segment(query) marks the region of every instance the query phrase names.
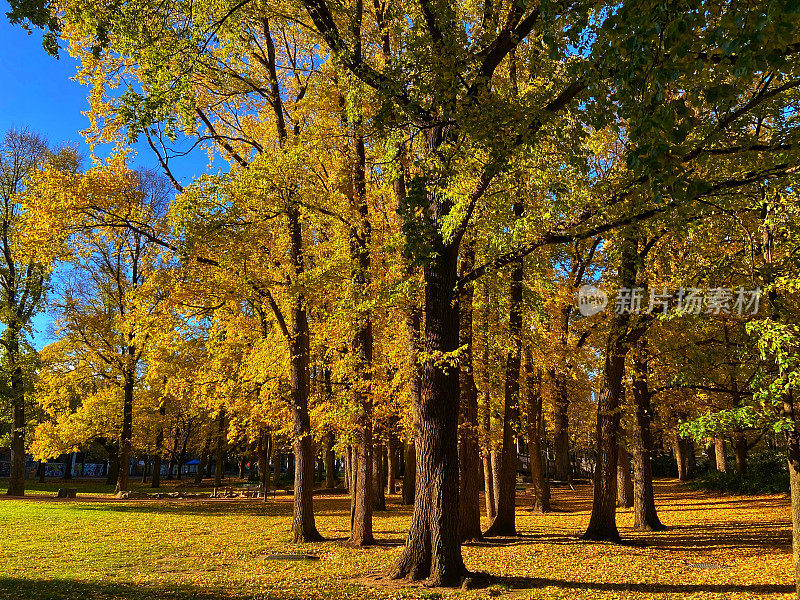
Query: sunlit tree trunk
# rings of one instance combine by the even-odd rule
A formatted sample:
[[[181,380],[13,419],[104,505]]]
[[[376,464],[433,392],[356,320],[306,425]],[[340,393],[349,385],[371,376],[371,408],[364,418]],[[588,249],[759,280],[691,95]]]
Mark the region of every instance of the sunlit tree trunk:
[[[541,438],[544,427],[544,422],[542,408],[541,379],[541,373],[534,367],[530,349],[526,348],[525,355],[526,390],[527,404],[527,432],[529,459],[531,478],[532,509],[536,512],[545,513],[550,511],[550,487],[544,475]]]

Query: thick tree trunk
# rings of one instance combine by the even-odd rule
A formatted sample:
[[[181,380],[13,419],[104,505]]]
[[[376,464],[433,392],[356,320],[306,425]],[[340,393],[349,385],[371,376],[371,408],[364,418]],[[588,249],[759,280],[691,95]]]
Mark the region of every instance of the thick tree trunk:
[[[628,330],[630,314],[625,311],[612,316],[606,344],[602,387],[598,398],[596,432],[596,464],[594,476],[593,501],[590,522],[582,539],[619,542],[620,538],[616,523],[617,451],[620,416],[619,412],[626,355],[630,344],[635,342]],[[619,268],[620,287],[632,288],[636,283],[638,255],[638,236],[630,235],[621,240],[621,258]]]
[[[37,466],[37,477],[39,483],[45,483],[45,462],[40,460]]]
[[[122,428],[120,442],[120,465],[115,490],[115,494],[120,494],[128,491],[128,480],[130,464],[132,437],[133,407],[133,394],[135,382],[135,374],[129,371],[126,375],[124,390],[123,415]]]
[[[460,321],[459,344],[462,349],[459,373],[460,403],[459,451],[460,489],[459,498],[460,506],[460,534],[463,541],[481,539],[481,533],[479,492],[481,479],[478,434],[478,413],[477,390],[474,379],[473,368],[473,287],[468,285],[459,299]],[[468,243],[463,253],[461,267],[463,274],[471,271],[474,266],[474,251],[472,243]]]
[[[417,465],[417,483],[412,522],[403,551],[392,574],[393,578],[408,577],[415,580],[428,578],[432,585],[456,586],[466,572],[462,557],[459,530],[459,467],[457,441],[458,437],[459,392],[458,371],[443,364],[436,357],[454,352],[458,347],[459,315],[457,299],[454,294],[457,272],[457,248],[435,243],[425,263],[425,360],[422,370],[420,403],[416,408],[417,424],[416,447]]]
[[[727,472],[727,460],[725,452],[725,443],[723,438],[719,437],[714,439],[714,444],[713,444],[715,459],[715,467],[718,472]]]
[[[634,466],[634,529],[656,531],[665,529],[658,516],[656,509],[654,495],[651,458],[653,446],[650,426],[652,420],[651,397],[648,382],[648,356],[645,338],[639,341],[633,363],[634,367],[632,389],[636,415],[633,462]]]
[[[505,375],[502,456],[500,466],[500,488],[497,497],[497,513],[485,535],[490,536],[516,536],[515,514],[516,506],[516,490],[517,452],[515,430],[518,428],[521,356],[522,299],[523,262],[521,258],[513,264],[510,275],[509,293],[510,299],[509,334],[512,346],[507,355]],[[523,204],[518,201],[513,204],[514,215],[518,220],[523,214]]]
[[[618,441],[617,476],[617,507],[622,508],[630,508],[634,506],[634,487],[630,470],[630,455],[619,439]]]
[[[565,373],[557,372],[552,372],[553,398],[553,421],[554,431],[553,435],[554,467],[553,478],[559,481],[572,482],[572,471],[570,458],[569,425],[568,413],[569,401],[567,378]]]
[[[526,390],[527,404],[527,432],[531,478],[532,509],[536,512],[545,513],[550,511],[550,490],[549,485],[544,475],[541,438],[544,427],[544,422],[542,410],[541,375],[533,366],[530,349],[526,348],[525,357]]]
[[[216,464],[214,480],[214,486],[220,487],[224,478],[225,464],[225,455],[227,447],[227,430],[225,421],[226,417],[225,407],[220,407],[218,418],[218,426],[216,444]]]
[[[9,340],[6,354],[11,374],[12,426],[11,437],[11,453],[10,476],[7,492],[8,496],[24,496],[25,484],[25,403],[24,384],[22,368],[19,364],[19,351],[18,332],[12,331],[12,327],[8,327],[7,336]]]
[[[325,454],[325,473],[326,489],[334,489],[336,486],[335,459],[335,454],[333,449],[334,441],[334,434],[330,432],[326,435]]]
[[[404,443],[404,470],[401,493],[401,505],[411,505],[414,503],[416,474],[416,461],[415,444],[412,438],[411,440]]]

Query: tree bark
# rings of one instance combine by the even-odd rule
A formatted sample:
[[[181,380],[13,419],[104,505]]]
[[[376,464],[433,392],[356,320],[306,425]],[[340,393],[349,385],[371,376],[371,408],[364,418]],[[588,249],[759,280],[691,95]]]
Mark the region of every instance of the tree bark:
[[[109,469],[107,474],[106,483],[113,486],[118,479],[120,468],[119,448],[115,445],[110,447],[107,450],[109,454]]]
[[[509,315],[509,334],[512,346],[507,355],[505,373],[503,431],[500,468],[500,487],[497,497],[497,513],[489,528],[484,535],[489,536],[516,536],[515,514],[516,504],[516,487],[517,455],[515,433],[519,419],[519,403],[521,356],[522,300],[523,260],[519,259],[513,264],[510,275],[509,294],[510,298]],[[522,218],[524,209],[522,203],[518,201],[513,204],[513,212],[516,219]]]
[[[570,457],[569,426],[568,410],[569,406],[568,386],[566,374],[553,371],[551,376],[553,385],[553,415],[554,435],[553,440],[554,462],[554,480],[572,482],[572,473]]]
[[[225,407],[220,407],[218,418],[218,425],[216,445],[216,464],[214,480],[215,487],[220,487],[224,478],[225,464],[225,454],[227,446],[227,430],[225,421],[226,417]]]
[[[501,494],[501,470],[502,454],[497,448],[492,447],[490,451],[490,459],[492,479],[493,496],[493,515],[492,520],[496,518],[498,507],[498,500]]]
[[[481,475],[478,436],[478,413],[477,392],[473,371],[473,286],[467,286],[461,296],[459,302],[460,320],[459,345],[462,349],[459,373],[460,404],[459,453],[460,489],[459,496],[460,516],[459,523],[462,541],[481,539],[480,506],[479,492]],[[474,268],[474,248],[471,241],[466,244],[461,263],[462,273],[467,273]]]
[[[630,313],[621,312],[612,316],[606,343],[602,385],[598,400],[596,432],[596,464],[594,476],[593,500],[590,521],[582,539],[619,542],[620,538],[616,523],[617,446],[620,417],[619,411],[626,354],[633,339],[628,329]],[[631,289],[636,283],[638,256],[638,236],[629,234],[622,237],[619,276],[620,287]]]
[[[124,390],[123,415],[122,428],[120,442],[120,464],[116,486],[115,490],[115,494],[120,494],[128,491],[129,466],[131,453],[132,435],[133,407],[133,394],[135,382],[135,373],[128,371],[125,376]]]
[[[630,455],[619,439],[618,441],[617,476],[617,507],[622,508],[630,508],[634,506],[634,487],[630,471]]]
[[[387,455],[387,494],[394,495],[396,491],[397,461],[397,440],[394,435],[390,435],[388,440]]]
[[[416,450],[417,464],[417,481],[413,515],[405,546],[392,574],[392,578],[408,577],[415,580],[428,578],[432,585],[456,586],[466,572],[462,557],[459,530],[459,465],[457,448],[459,403],[458,370],[442,364],[436,357],[455,352],[458,347],[459,318],[458,303],[453,291],[456,285],[458,248],[437,239],[432,245],[432,250],[424,264],[425,290],[425,361],[422,368],[420,403],[416,408],[417,422]],[[441,207],[440,201],[432,200],[431,205],[436,213]],[[437,136],[438,127],[427,134]]]
[[[492,467],[492,452],[488,449],[483,451],[482,459],[483,463],[485,506],[487,517],[491,522],[496,515],[496,506],[494,490],[495,490],[495,479]]]
[[[335,454],[333,449],[334,441],[334,434],[330,432],[326,435],[325,454],[325,473],[326,489],[334,489],[336,486],[335,461]]]
[[[281,455],[279,450],[273,439],[273,446],[275,446],[273,449],[272,459],[273,469],[272,477],[273,483],[273,488],[277,490],[280,486],[281,459]]]
[[[72,480],[73,457],[74,458],[72,451],[65,454],[64,467],[64,471],[62,479],[67,480]]]
[[[3,333],[6,340],[6,357],[10,373],[12,413],[10,476],[7,492],[8,496],[24,497],[25,485],[25,461],[26,457],[25,440],[25,427],[26,423],[25,408],[24,377],[22,368],[19,344],[20,333],[19,327],[12,319]],[[8,222],[3,220],[3,227],[7,232]]]
[[[638,343],[633,362],[632,392],[636,413],[636,424],[634,438],[634,530],[656,531],[665,529],[658,516],[655,505],[651,459],[653,447],[652,434],[650,427],[652,419],[651,396],[648,381],[648,357],[646,339],[642,338]]]
[[[792,543],[794,570],[797,597],[800,598],[800,432],[796,424],[793,428],[786,432],[787,452],[789,471],[792,523]],[[786,393],[784,397],[782,414],[795,423],[797,422],[793,405],[793,398],[791,393]]]
[[[384,481],[383,458],[384,448],[383,444],[375,444],[372,450],[372,459],[373,463],[372,474],[372,486],[373,500],[372,505],[374,511],[386,511],[386,505],[384,487]]]
[[[549,485],[545,477],[542,459],[542,446],[541,441],[544,424],[542,409],[541,380],[541,373],[534,368],[530,349],[526,348],[525,357],[526,390],[527,402],[527,433],[529,453],[529,461],[532,485],[532,508],[535,512],[542,513],[550,512],[550,490]]]
[[[727,460],[725,452],[725,446],[724,439],[720,437],[714,439],[713,448],[714,446],[715,464],[716,470],[720,472],[727,472]]]
[[[485,506],[487,516],[490,522],[496,517],[496,510],[495,481],[493,454],[491,443],[491,408],[489,362],[488,321],[484,348],[484,382],[482,416],[482,423],[485,446],[482,454],[484,482]]]
[[[404,443],[404,470],[401,493],[401,505],[411,505],[414,503],[415,491],[416,469],[416,461],[415,444],[413,439]]]

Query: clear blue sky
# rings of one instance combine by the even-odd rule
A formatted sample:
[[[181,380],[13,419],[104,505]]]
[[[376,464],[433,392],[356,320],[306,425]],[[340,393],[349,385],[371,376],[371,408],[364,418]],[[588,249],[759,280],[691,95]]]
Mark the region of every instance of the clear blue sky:
[[[27,127],[43,135],[53,144],[69,143],[78,145],[82,155],[89,157],[89,150],[79,132],[89,126],[88,118],[81,113],[88,109],[87,88],[70,79],[76,74],[77,64],[64,50],[58,60],[46,54],[41,45],[41,34],[35,30],[30,36],[23,29],[9,24],[5,15],[9,5],[0,0],[0,120],[0,134],[11,128]],[[203,151],[195,151],[194,155],[177,162],[174,169],[177,176],[184,184],[204,168],[207,159]],[[135,147],[137,152],[134,165],[158,168],[158,162],[146,143],[140,142]],[[35,319],[34,345],[39,348],[52,341],[45,336],[49,319],[45,313]]]

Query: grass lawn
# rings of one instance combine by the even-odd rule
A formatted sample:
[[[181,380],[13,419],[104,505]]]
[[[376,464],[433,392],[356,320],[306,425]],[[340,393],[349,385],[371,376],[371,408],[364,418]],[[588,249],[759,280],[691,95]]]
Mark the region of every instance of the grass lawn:
[[[375,513],[375,534],[383,545],[365,550],[349,549],[343,543],[349,529],[349,500],[347,496],[316,496],[317,527],[330,541],[302,546],[290,544],[291,497],[279,496],[266,502],[255,500],[161,500],[117,501],[101,494],[110,491],[102,485],[77,482],[78,500],[55,500],[50,495],[65,483],[30,484],[30,499],[0,499],[0,599],[140,600],[285,599],[427,598],[444,597],[484,598],[495,594],[510,598],[659,598],[793,598],[791,540],[788,499],[780,495],[749,497],[715,496],[693,491],[667,480],[656,483],[657,504],[667,532],[633,533],[631,510],[621,510],[618,521],[626,545],[582,542],[578,539],[589,519],[591,486],[554,490],[554,512],[543,516],[529,513],[525,495],[518,496],[517,522],[521,537],[465,546],[463,552],[468,569],[488,571],[496,578],[492,588],[467,592],[392,585],[381,578],[399,554],[412,511],[390,496],[386,513]],[[268,554],[314,554],[319,560],[295,561],[269,559]]]

